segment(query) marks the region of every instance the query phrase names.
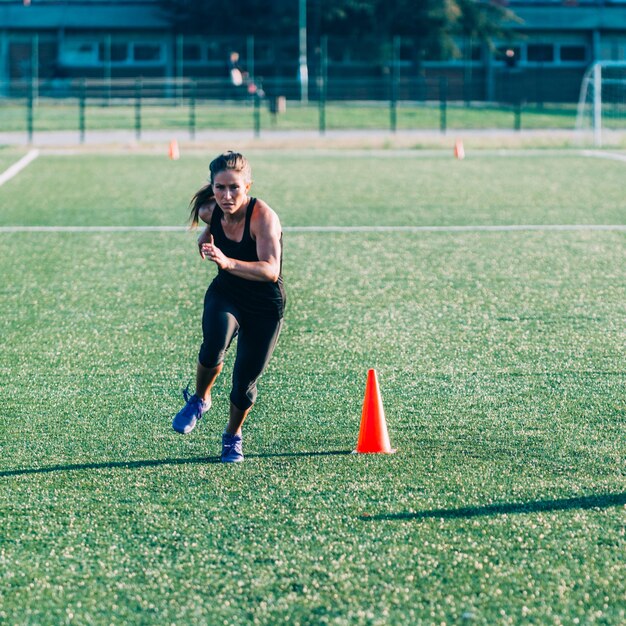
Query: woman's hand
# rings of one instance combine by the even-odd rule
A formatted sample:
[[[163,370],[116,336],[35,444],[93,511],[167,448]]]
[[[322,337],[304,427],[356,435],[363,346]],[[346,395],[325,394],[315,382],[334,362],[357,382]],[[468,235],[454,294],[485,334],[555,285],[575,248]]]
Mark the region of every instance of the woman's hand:
[[[230,265],[230,259],[224,255],[222,251],[214,245],[214,241],[213,237],[209,232],[207,241],[201,244],[199,239],[200,253],[203,259],[207,258],[209,260],[214,262],[221,269],[228,269]]]

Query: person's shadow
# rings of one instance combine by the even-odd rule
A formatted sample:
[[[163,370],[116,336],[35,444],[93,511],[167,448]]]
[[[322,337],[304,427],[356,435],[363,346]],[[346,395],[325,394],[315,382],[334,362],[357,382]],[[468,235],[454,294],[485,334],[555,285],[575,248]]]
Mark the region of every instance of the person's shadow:
[[[204,464],[221,463],[220,456],[211,456],[209,457],[199,457],[137,460],[121,461],[106,461],[98,463],[69,464],[5,470],[0,470],[0,478],[33,474],[40,474],[95,470],[104,469],[134,469],[148,467],[171,466],[193,464]],[[289,453],[270,453],[246,454],[246,458],[300,457],[335,456],[352,454],[349,450],[297,452]]]
[[[524,514],[571,510],[601,509],[626,505],[626,492],[620,493],[610,493],[568,498],[514,503],[496,503],[480,506],[463,507],[451,509],[430,509],[413,512],[407,512],[372,514],[362,514],[359,518],[365,521],[391,521],[437,519],[465,519],[486,516]]]
[[[463,507],[450,509],[430,509],[413,512],[406,512],[371,514],[362,514],[358,517],[364,521],[392,521],[438,519],[464,519],[485,516],[521,514],[569,510],[601,509],[619,506],[626,506],[626,492],[620,492],[567,498],[514,503],[497,503],[480,506]],[[149,467],[220,463],[220,456],[155,459],[60,465],[4,470],[0,470],[0,478],[38,474],[84,471],[103,469],[135,469]],[[325,451],[246,454],[246,458],[274,458],[340,456],[353,454],[349,449]]]

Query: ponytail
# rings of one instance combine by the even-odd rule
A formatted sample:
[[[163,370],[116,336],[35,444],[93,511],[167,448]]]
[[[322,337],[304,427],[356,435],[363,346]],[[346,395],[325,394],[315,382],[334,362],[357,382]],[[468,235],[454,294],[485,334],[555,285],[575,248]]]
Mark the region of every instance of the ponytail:
[[[196,227],[199,223],[199,212],[202,206],[206,205],[214,198],[214,194],[211,183],[208,183],[196,192],[191,201],[189,206],[191,207],[189,216],[190,224],[192,228]]]

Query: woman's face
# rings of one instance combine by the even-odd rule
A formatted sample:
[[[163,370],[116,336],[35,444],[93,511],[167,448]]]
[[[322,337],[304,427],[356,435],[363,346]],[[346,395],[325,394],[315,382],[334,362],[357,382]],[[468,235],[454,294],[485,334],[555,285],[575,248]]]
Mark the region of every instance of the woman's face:
[[[219,206],[225,214],[233,215],[239,211],[246,203],[248,198],[247,194],[251,186],[250,182],[246,182],[244,174],[233,170],[225,170],[214,175],[212,186],[216,201]]]

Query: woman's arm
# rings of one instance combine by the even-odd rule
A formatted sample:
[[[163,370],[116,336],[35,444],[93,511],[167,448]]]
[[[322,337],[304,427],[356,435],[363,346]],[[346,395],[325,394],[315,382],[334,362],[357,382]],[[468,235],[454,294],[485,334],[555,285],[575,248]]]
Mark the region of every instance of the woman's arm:
[[[207,224],[210,224],[211,219],[214,209],[216,205],[215,199],[211,199],[208,203],[200,207],[198,215],[201,220]]]
[[[213,200],[199,209],[198,216],[206,225],[197,240],[200,255],[204,260],[205,256],[202,246],[210,241],[210,224],[213,211],[215,207],[215,201]]]
[[[278,216],[269,206],[258,200],[257,208],[253,214],[250,226],[251,235],[256,242],[258,262],[249,262],[227,257],[214,245],[212,235],[209,242],[202,245],[201,253],[204,252],[204,256],[215,262],[221,269],[245,279],[263,282],[277,282],[280,274],[281,242],[281,226]]]

